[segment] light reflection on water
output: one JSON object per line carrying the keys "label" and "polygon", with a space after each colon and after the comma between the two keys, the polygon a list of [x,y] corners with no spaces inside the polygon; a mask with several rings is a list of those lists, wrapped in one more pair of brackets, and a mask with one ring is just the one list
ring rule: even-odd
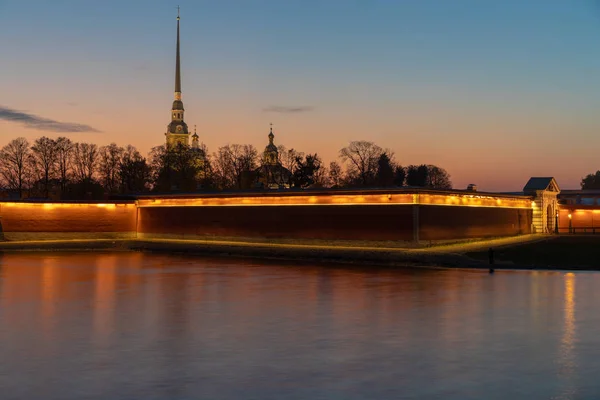
{"label": "light reflection on water", "polygon": [[225,259],[211,259],[131,253],[81,253],[77,254],[6,254],[0,257],[0,391],[2,399],[42,398],[47,399],[307,399],[485,399],[530,398],[575,399],[595,398],[600,392],[597,357],[600,341],[600,314],[598,310],[600,273],[498,272],[492,276],[480,271],[404,270],[364,269]]}

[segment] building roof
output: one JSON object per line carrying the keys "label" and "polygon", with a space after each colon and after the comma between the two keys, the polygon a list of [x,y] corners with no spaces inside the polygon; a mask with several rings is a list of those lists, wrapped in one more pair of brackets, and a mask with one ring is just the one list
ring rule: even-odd
{"label": "building roof", "polygon": [[524,194],[525,193],[543,190],[553,191],[560,192],[560,190],[554,178],[552,177],[531,177],[523,189]]}

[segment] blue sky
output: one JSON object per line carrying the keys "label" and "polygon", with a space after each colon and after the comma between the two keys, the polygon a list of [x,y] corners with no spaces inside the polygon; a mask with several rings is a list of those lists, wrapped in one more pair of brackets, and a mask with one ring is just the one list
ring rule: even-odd
{"label": "blue sky", "polygon": [[[600,51],[600,7],[596,1],[434,0],[345,1],[243,0],[184,1],[0,0],[0,65],[0,106],[60,121],[89,125],[101,132],[81,132],[68,134],[75,140],[136,145],[142,152],[162,143],[172,101],[176,5],[181,5],[183,92],[188,125],[198,125],[199,134],[212,151],[227,143],[252,143],[260,149],[265,146],[269,121],[275,124],[276,142],[307,152],[318,152],[328,161],[336,159],[337,151],[351,140],[366,139],[395,150],[399,163],[433,163],[448,169],[457,188],[473,182],[488,190],[517,190],[533,175],[554,175],[562,187],[577,187],[581,176],[599,169]],[[0,120],[0,146],[17,136],[59,135]],[[271,106],[303,108],[304,112],[267,112]]]}

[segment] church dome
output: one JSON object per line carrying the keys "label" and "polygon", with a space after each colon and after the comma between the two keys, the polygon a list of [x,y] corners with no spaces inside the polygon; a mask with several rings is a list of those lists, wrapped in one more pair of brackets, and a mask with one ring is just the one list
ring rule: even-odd
{"label": "church dome", "polygon": [[276,146],[272,143],[271,143],[265,147],[265,152],[278,152],[278,150]]}
{"label": "church dome", "polygon": [[183,106],[183,102],[180,100],[175,100],[173,103],[172,110],[184,110]]}
{"label": "church dome", "polygon": [[172,121],[168,126],[168,133],[175,134],[187,134],[189,133],[187,124],[185,122],[181,121]]}

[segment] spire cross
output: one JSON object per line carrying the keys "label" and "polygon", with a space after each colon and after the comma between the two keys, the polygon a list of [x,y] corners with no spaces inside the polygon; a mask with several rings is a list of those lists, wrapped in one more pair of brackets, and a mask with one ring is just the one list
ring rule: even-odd
{"label": "spire cross", "polygon": [[177,7],[178,13],[177,17],[179,20],[180,16],[180,7],[179,4]]}
{"label": "spire cross", "polygon": [[272,128],[273,124],[271,122],[270,124],[270,130],[272,133]]}

